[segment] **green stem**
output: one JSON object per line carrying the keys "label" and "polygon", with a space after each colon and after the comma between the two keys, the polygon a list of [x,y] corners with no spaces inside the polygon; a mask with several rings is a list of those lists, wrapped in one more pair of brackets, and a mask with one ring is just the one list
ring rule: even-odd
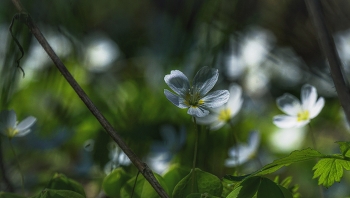
{"label": "green stem", "polygon": [[308,124],[310,131],[310,135],[312,142],[313,147],[316,151],[317,149],[317,147],[316,142],[314,136],[313,129],[310,123]]}
{"label": "green stem", "polygon": [[195,133],[194,151],[194,154],[192,168],[192,191],[194,194],[195,190],[195,182],[196,178],[195,177],[195,171],[197,158],[198,146],[198,136],[199,136],[198,134],[200,130],[200,126],[198,125],[197,125],[196,121],[196,117],[193,117],[194,123],[196,128]]}
{"label": "green stem", "polygon": [[[235,132],[233,132],[233,138],[236,151],[236,155],[235,159],[237,163],[237,165],[235,169],[237,175],[239,175],[239,170],[240,166],[239,161],[239,151],[238,140],[237,136]],[[229,121],[229,124],[232,130],[233,131],[234,131],[233,124],[232,125],[231,121]]]}
{"label": "green stem", "polygon": [[13,146],[10,137],[9,140],[10,147],[13,153],[17,163],[18,168],[20,173],[21,179],[21,183],[23,194],[24,192],[24,179],[21,168],[20,163],[16,154],[15,150]]}

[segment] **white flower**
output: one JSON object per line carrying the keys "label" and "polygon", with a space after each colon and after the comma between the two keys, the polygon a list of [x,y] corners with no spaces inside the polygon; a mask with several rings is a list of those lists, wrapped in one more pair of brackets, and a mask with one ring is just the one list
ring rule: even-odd
{"label": "white flower", "polygon": [[248,141],[248,144],[238,143],[237,147],[236,145],[230,148],[228,153],[230,158],[226,159],[225,164],[225,166],[230,167],[234,167],[242,164],[246,162],[250,159],[254,157],[258,148],[260,140],[260,134],[255,131],[250,133]]}
{"label": "white flower", "polygon": [[11,139],[11,138],[16,137],[20,137],[24,136],[30,132],[31,131],[30,127],[36,122],[36,118],[32,116],[28,117],[18,124],[16,113],[15,114],[14,110],[5,110],[1,112],[0,113],[0,133],[1,133]]}
{"label": "white flower", "polygon": [[178,70],[174,70],[169,74],[164,77],[164,79],[167,84],[176,94],[173,93],[166,89],[165,88],[164,93],[168,100],[176,106],[180,108],[188,108],[187,113],[192,116],[199,117],[203,117],[209,114],[209,108],[215,108],[221,106],[226,103],[229,97],[229,92],[226,90],[219,90],[212,92],[208,94],[208,93],[214,86],[218,79],[219,74],[217,69],[213,69],[208,67],[202,67],[197,73],[194,78],[193,82],[191,87],[188,79],[182,72]]}
{"label": "white flower", "polygon": [[320,97],[317,101],[317,90],[312,86],[307,84],[302,87],[301,94],[301,102],[294,96],[287,93],[277,99],[277,105],[280,110],[288,115],[280,115],[274,116],[273,121],[274,124],[279,127],[282,128],[300,127],[304,126],[310,122],[310,120],[317,116],[323,108],[325,101],[323,97]]}
{"label": "white flower", "polygon": [[127,155],[115,144],[114,143],[110,145],[112,148],[112,149],[109,153],[109,158],[112,159],[108,162],[107,163],[104,168],[105,173],[108,174],[113,170],[118,167],[122,165],[127,166],[131,164],[131,162]]}
{"label": "white flower", "polygon": [[232,84],[229,89],[230,97],[225,105],[212,109],[212,112],[208,115],[202,118],[198,118],[197,121],[199,124],[210,125],[210,129],[212,130],[216,130],[220,129],[223,125],[230,121],[232,117],[233,117],[238,113],[241,108],[243,102],[242,95],[242,90],[240,86],[235,84]]}

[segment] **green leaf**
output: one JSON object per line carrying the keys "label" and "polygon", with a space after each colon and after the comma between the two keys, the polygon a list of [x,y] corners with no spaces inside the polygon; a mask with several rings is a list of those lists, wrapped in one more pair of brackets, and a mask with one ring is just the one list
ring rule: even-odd
{"label": "green leaf", "polygon": [[[133,190],[136,178],[136,176],[127,181],[120,191],[120,197],[130,198],[132,193],[133,192],[133,198],[145,198],[143,197],[152,198],[158,198],[159,196],[157,193],[147,180],[140,174],[138,177],[134,191],[134,193]],[[154,175],[157,180],[166,192],[169,194],[168,189],[164,180],[161,176],[155,173],[154,174]]]}
{"label": "green leaf", "polygon": [[318,158],[324,157],[327,155],[322,154],[316,150],[311,149],[311,148],[301,150],[293,151],[289,156],[279,159],[276,160],[271,163],[266,165],[261,169],[251,174],[249,177],[254,176],[259,176],[269,174],[274,172],[285,166],[288,166],[293,163],[305,161]]}
{"label": "green leaf", "polygon": [[188,169],[183,168],[178,165],[174,165],[169,168],[169,169],[163,176],[164,180],[166,183],[170,192],[172,193],[175,187],[179,181],[187,175],[191,171]]}
{"label": "green leaf", "polygon": [[189,195],[185,197],[188,198],[219,198],[221,197],[214,196],[207,193],[202,193],[204,194],[198,193],[191,193],[193,194],[189,194]]}
{"label": "green leaf", "polygon": [[76,181],[69,178],[68,178],[63,174],[56,173],[52,179],[50,181],[47,187],[49,189],[64,190],[68,190],[73,191],[82,195],[85,197],[86,197],[84,190],[80,183],[76,182]]}
{"label": "green leaf", "polygon": [[350,142],[340,141],[335,142],[338,143],[340,147],[341,153],[344,157],[350,157]]}
{"label": "green leaf", "polygon": [[210,194],[214,196],[221,196],[222,190],[223,189],[222,184],[219,178],[214,175],[211,174],[203,171],[197,168],[195,170],[191,170],[191,172],[186,176],[176,185],[172,195],[173,195],[173,198],[183,198],[190,194],[195,193],[199,193],[203,194],[206,193]]}
{"label": "green leaf", "polygon": [[102,185],[104,192],[110,197],[120,197],[120,191],[122,187],[131,177],[121,168],[114,169],[111,173],[104,178]]}
{"label": "green leaf", "polygon": [[324,158],[326,159],[321,159],[313,168],[313,170],[315,170],[314,174],[313,179],[319,177],[318,182],[319,185],[322,185],[328,188],[329,187],[335,182],[339,182],[341,178],[343,175],[343,168],[347,170],[350,170],[350,162],[345,160],[332,158]]}
{"label": "green leaf", "polygon": [[23,196],[21,196],[17,194],[13,193],[4,192],[0,192],[0,198],[26,198]]}
{"label": "green leaf", "polygon": [[269,179],[264,177],[255,176],[249,178],[245,180],[234,190],[226,197],[229,198],[251,198],[256,196],[258,198],[291,198],[293,197],[291,192],[287,189],[282,186],[277,184]]}
{"label": "green leaf", "polygon": [[49,189],[45,189],[38,195],[31,197],[32,198],[84,198],[86,197],[76,192],[68,190],[59,190]]}

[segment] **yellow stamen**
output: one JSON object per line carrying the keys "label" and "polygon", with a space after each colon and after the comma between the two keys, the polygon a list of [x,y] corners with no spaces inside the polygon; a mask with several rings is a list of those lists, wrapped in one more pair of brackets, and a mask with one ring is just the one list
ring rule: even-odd
{"label": "yellow stamen", "polygon": [[310,119],[309,116],[309,111],[307,110],[303,111],[302,111],[297,114],[297,120],[298,122],[305,121]]}
{"label": "yellow stamen", "polygon": [[218,115],[219,120],[224,121],[229,121],[231,118],[231,110],[226,108],[227,109],[224,109],[219,112],[219,117]]}
{"label": "yellow stamen", "polygon": [[19,131],[18,130],[11,127],[7,129],[6,132],[6,133],[9,138],[13,138]]}

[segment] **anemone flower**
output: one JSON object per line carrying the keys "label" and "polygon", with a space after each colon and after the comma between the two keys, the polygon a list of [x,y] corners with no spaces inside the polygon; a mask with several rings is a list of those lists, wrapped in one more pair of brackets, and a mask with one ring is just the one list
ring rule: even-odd
{"label": "anemone flower", "polygon": [[317,101],[317,93],[316,88],[308,84],[307,84],[302,87],[301,94],[301,103],[296,97],[292,95],[287,93],[277,99],[277,105],[280,110],[288,115],[279,115],[273,117],[273,122],[277,127],[283,128],[302,127],[309,123],[311,119],[315,118],[320,112],[324,106],[325,102],[324,98],[320,97]]}
{"label": "anemone flower", "polygon": [[229,158],[225,160],[225,166],[230,167],[235,167],[240,165],[246,162],[250,159],[254,157],[257,151],[260,141],[260,134],[256,131],[250,133],[248,141],[248,144],[242,143],[238,143],[237,147],[236,145],[230,148],[228,154],[229,154]]}
{"label": "anemone flower", "polygon": [[203,117],[209,114],[209,109],[214,108],[221,106],[227,102],[229,97],[229,92],[226,90],[219,90],[212,92],[208,94],[208,93],[214,86],[218,79],[219,74],[217,69],[213,69],[208,67],[202,67],[197,73],[194,78],[191,87],[188,79],[182,72],[178,70],[174,70],[169,74],[164,77],[166,83],[175,93],[175,94],[166,89],[165,88],[164,93],[168,100],[178,107],[183,109],[188,108],[187,113],[192,116],[197,117]]}
{"label": "anemone flower", "polygon": [[11,139],[14,137],[21,137],[26,135],[31,131],[30,127],[36,122],[36,118],[32,116],[29,116],[19,123],[18,123],[16,114],[14,110],[5,110],[1,112],[0,113],[0,133],[6,136]]}
{"label": "anemone flower", "polygon": [[210,130],[217,130],[219,129],[227,123],[238,113],[241,108],[243,102],[242,95],[242,90],[240,86],[236,84],[232,84],[229,88],[230,98],[229,98],[227,103],[217,108],[212,109],[211,113],[204,117],[196,119],[198,123],[201,124],[205,125],[209,125]]}

